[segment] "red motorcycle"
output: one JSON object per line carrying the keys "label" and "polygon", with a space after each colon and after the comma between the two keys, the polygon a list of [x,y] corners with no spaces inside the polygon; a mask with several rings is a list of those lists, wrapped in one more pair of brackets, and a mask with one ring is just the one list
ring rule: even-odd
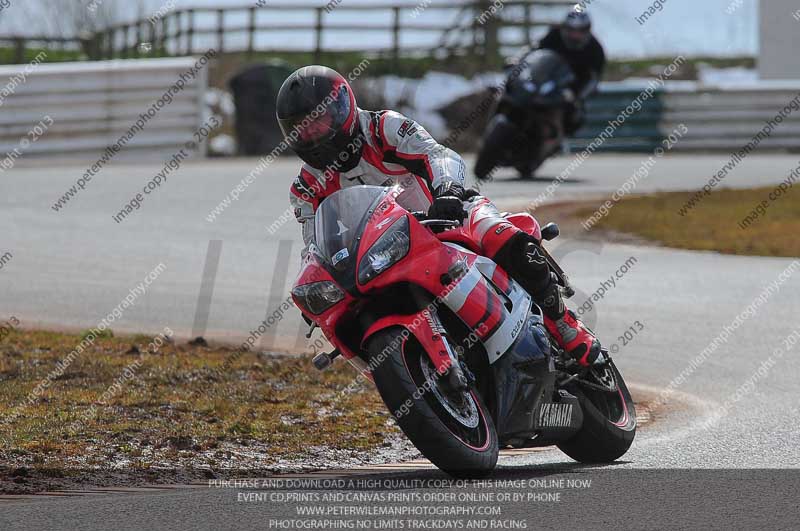
{"label": "red motorcycle", "polygon": [[[324,200],[315,214],[315,236],[292,292],[293,300],[314,326],[319,326],[336,350],[315,356],[314,365],[323,370],[340,354],[371,379],[404,433],[425,457],[442,470],[456,477],[483,477],[497,465],[499,447],[526,447],[555,445],[578,462],[610,462],[625,454],[635,437],[636,417],[633,401],[623,379],[607,352],[603,352],[609,361],[600,367],[582,368],[549,336],[540,310],[528,293],[494,262],[478,254],[458,221],[426,219],[427,200],[412,188],[359,186],[342,189]],[[538,239],[550,240],[559,234],[554,223],[543,228],[528,214],[507,215],[509,220]],[[566,276],[548,254],[550,266],[566,296],[573,294]]]}

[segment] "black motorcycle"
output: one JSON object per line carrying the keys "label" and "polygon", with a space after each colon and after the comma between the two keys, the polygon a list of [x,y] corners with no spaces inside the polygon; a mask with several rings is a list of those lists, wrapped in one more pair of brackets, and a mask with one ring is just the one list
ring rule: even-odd
{"label": "black motorcycle", "polygon": [[565,109],[574,97],[570,88],[575,79],[574,72],[566,61],[557,53],[551,50],[536,50],[509,72],[505,85],[505,89],[498,103],[485,133],[475,168],[475,175],[480,180],[487,180],[498,167],[513,166],[523,178],[531,178],[544,161],[559,150],[564,138],[564,121]]}

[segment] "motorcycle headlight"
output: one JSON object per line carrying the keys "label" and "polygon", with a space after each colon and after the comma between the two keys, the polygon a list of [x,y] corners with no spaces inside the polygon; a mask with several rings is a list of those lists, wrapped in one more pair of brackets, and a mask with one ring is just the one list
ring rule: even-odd
{"label": "motorcycle headlight", "polygon": [[550,93],[555,89],[556,85],[554,81],[551,80],[546,82],[540,87],[540,92],[542,95],[546,95]]}
{"label": "motorcycle headlight", "polygon": [[302,306],[314,315],[319,315],[340,301],[344,298],[344,292],[334,283],[330,281],[321,281],[297,286],[292,289],[292,294]]}
{"label": "motorcycle headlight", "polygon": [[403,216],[390,227],[369,249],[360,262],[358,272],[358,283],[364,285],[404,257],[408,252],[410,247],[409,226],[408,216]]}

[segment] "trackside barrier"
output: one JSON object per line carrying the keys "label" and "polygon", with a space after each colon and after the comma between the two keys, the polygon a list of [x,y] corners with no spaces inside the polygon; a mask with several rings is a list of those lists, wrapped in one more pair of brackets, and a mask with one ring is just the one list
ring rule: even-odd
{"label": "trackside barrier", "polygon": [[[24,157],[78,157],[88,159],[98,156],[125,134],[154,103],[161,98],[180,77],[194,66],[197,58],[179,58],[102,61],[29,65],[0,65],[0,153],[8,153],[19,148],[21,139],[47,115],[53,121],[46,133],[25,147]],[[204,97],[207,85],[207,65],[172,98],[171,103],[164,104],[117,155],[121,158],[167,159],[186,146],[203,122]],[[188,151],[193,155],[205,155],[205,142]]]}
{"label": "trackside barrier", "polygon": [[[796,109],[788,107],[789,113],[759,145],[759,149],[800,150],[800,80],[794,81],[762,81],[745,84],[710,86],[694,82],[668,81],[650,98],[641,102],[641,109],[631,114],[598,151],[651,151],[682,123],[689,130],[675,146],[674,150],[692,151],[735,150],[748,143],[767,123],[788,106],[795,105]],[[587,122],[570,145],[575,149],[583,149],[616,119],[647,87],[647,81],[601,83],[600,93],[587,103]]]}

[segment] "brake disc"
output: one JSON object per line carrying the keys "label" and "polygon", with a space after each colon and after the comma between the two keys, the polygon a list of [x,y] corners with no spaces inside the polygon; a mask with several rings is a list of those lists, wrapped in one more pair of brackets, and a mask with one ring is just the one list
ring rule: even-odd
{"label": "brake disc", "polygon": [[[458,391],[462,402],[461,406],[454,404],[450,397],[452,393],[440,388],[441,385],[447,385],[445,378],[440,378],[438,373],[432,366],[430,361],[425,357],[420,357],[420,363],[421,369],[426,382],[425,385],[430,391],[445,410],[455,419],[461,424],[468,428],[474,428],[478,426],[479,422],[479,415],[477,406],[470,392]],[[423,388],[422,392],[426,392]]]}

